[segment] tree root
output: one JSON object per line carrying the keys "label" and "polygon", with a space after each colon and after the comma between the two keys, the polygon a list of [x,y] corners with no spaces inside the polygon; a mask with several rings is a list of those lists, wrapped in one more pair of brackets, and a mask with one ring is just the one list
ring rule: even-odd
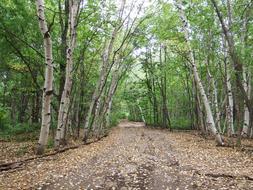
{"label": "tree root", "polygon": [[107,134],[103,136],[94,140],[86,142],[83,144],[76,145],[59,149],[56,151],[49,153],[43,155],[30,157],[19,161],[4,163],[5,164],[0,164],[0,172],[5,171],[17,169],[22,167],[22,165],[23,165],[30,161],[38,159],[55,155],[72,149],[76,149],[84,145],[88,145],[99,141],[105,137],[107,136]]}
{"label": "tree root", "polygon": [[229,178],[233,179],[238,178],[244,178],[244,179],[253,181],[253,177],[252,177],[245,175],[241,175],[237,176],[228,174],[223,174],[215,173],[217,174],[213,173],[202,173],[199,171],[195,170],[194,174],[205,176],[216,178]]}

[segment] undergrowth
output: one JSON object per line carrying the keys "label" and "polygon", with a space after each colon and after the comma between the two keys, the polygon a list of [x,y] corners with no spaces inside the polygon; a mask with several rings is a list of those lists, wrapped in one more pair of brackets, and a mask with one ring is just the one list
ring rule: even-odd
{"label": "undergrowth", "polygon": [[34,140],[37,138],[38,138],[38,134],[40,129],[40,125],[38,124],[33,124],[23,123],[19,123],[21,124],[11,125],[7,125],[1,128],[0,131],[0,139],[4,141],[18,141],[18,142]]}

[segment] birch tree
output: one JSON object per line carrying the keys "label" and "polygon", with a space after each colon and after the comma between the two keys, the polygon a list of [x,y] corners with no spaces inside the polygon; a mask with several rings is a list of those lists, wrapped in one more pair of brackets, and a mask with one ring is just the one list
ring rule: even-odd
{"label": "birch tree", "polygon": [[[234,101],[232,91],[231,78],[229,66],[226,70],[227,78],[227,82],[226,80],[227,85],[228,103],[228,135],[230,136],[235,134],[234,125],[234,117],[233,113],[234,107]],[[232,15],[232,8],[230,0],[227,0],[228,16],[228,25],[229,29],[228,29],[231,36],[233,35],[232,30],[232,22],[233,24]],[[225,47],[226,49],[226,46],[225,39],[223,39]],[[229,58],[228,57],[227,54],[225,57]],[[225,50],[225,54],[226,53],[227,51]],[[229,60],[228,58],[227,60]],[[227,66],[226,64],[225,66]]]}
{"label": "birch tree", "polygon": [[234,134],[235,134],[234,129],[234,125],[233,118],[234,120],[233,112],[234,108],[233,97],[232,91],[231,78],[229,67],[226,66],[226,81],[227,93],[228,99],[227,112],[228,128],[228,135],[230,136]]}
{"label": "birch tree", "polygon": [[73,55],[76,42],[77,17],[78,15],[79,10],[80,2],[79,0],[69,0],[69,27],[70,25],[69,34],[69,38],[68,47],[66,53],[67,62],[66,65],[66,75],[64,87],[61,97],[60,106],[58,115],[58,119],[56,135],[55,140],[55,146],[57,149],[64,139],[64,135],[66,127],[67,122],[67,118],[70,104],[70,96],[72,87],[73,73]]}
{"label": "birch tree", "polygon": [[52,46],[52,42],[50,32],[47,23],[45,15],[45,7],[44,0],[36,0],[37,15],[39,20],[39,25],[41,33],[42,33],[44,44],[45,64],[46,64],[45,71],[45,78],[43,90],[42,107],[42,115],[41,128],[39,140],[37,150],[37,154],[43,154],[44,152],[45,146],[47,143],[49,133],[49,129],[51,122],[51,102],[53,90],[53,65]]}
{"label": "birch tree", "polygon": [[120,10],[119,8],[117,20],[112,32],[111,37],[108,44],[106,42],[102,56],[102,65],[100,69],[99,78],[96,85],[96,89],[94,91],[90,105],[89,110],[86,117],[84,127],[84,142],[87,138],[88,132],[90,129],[93,123],[94,119],[93,114],[95,113],[99,106],[100,97],[102,93],[106,83],[108,75],[111,69],[112,65],[110,65],[110,61],[112,54],[114,44],[117,37],[117,35],[122,26],[122,21],[123,13],[125,5],[125,0],[122,0],[121,3]]}
{"label": "birch tree", "polygon": [[[243,19],[243,23],[241,39],[242,47],[242,53],[244,56],[247,46],[247,42],[248,36],[247,31],[248,33],[249,15],[250,8],[247,8],[249,9],[245,11],[245,15]],[[244,137],[250,136],[251,135],[250,126],[250,115],[249,110],[246,104],[245,99],[244,101],[244,110],[243,127],[241,135]],[[244,89],[247,94],[249,99],[250,99],[251,95],[251,74],[249,68],[248,68],[245,66],[244,65],[243,72],[243,85]],[[252,127],[251,128],[252,130]]]}
{"label": "birch tree", "polygon": [[95,122],[94,126],[95,134],[98,136],[100,132],[103,132],[103,128],[109,127],[110,122],[109,121],[109,117],[112,105],[113,97],[116,91],[120,78],[120,72],[121,71],[117,70],[112,74],[112,78],[110,83],[108,92],[105,93],[105,99],[103,105],[99,105],[102,106],[98,108],[99,110],[99,112],[95,113],[94,119],[95,117]]}
{"label": "birch tree", "polygon": [[200,78],[199,75],[195,61],[195,60],[192,48],[191,49],[189,30],[189,25],[184,12],[183,5],[181,0],[177,0],[176,3],[176,5],[178,9],[180,18],[182,22],[183,26],[184,35],[187,45],[189,49],[189,56],[190,64],[191,64],[194,77],[194,81],[195,80],[200,94],[203,102],[206,113],[207,119],[207,125],[209,129],[215,138],[216,142],[220,145],[222,145],[224,144],[219,133],[216,128],[213,116],[209,102]]}
{"label": "birch tree", "polygon": [[213,96],[214,102],[213,100],[213,105],[215,112],[215,123],[217,126],[218,131],[221,132],[220,121],[219,109],[218,102],[218,97],[216,83],[213,76],[212,75],[208,67],[209,67],[207,64],[207,69],[208,77],[210,80],[210,81],[212,88],[213,92]]}
{"label": "birch tree", "polygon": [[218,18],[219,18],[220,24],[226,40],[227,41],[228,49],[229,54],[233,63],[233,68],[235,72],[236,82],[237,86],[239,89],[247,107],[249,111],[250,115],[250,127],[252,127],[253,119],[253,111],[252,104],[253,100],[249,98],[248,97],[247,93],[244,88],[243,85],[243,65],[241,60],[237,53],[233,36],[232,36],[227,27],[223,18],[223,16],[216,1],[217,0],[209,0],[211,1],[213,5]]}
{"label": "birch tree", "polygon": [[[250,136],[252,132],[251,132],[249,127],[250,115],[249,111],[246,105],[245,104],[245,100],[244,103],[244,119],[243,123],[242,136],[247,137],[245,136]],[[245,91],[247,92],[248,98],[250,98],[251,94],[251,74],[249,73],[247,77],[246,72],[243,72],[243,81],[244,79],[243,83]]]}

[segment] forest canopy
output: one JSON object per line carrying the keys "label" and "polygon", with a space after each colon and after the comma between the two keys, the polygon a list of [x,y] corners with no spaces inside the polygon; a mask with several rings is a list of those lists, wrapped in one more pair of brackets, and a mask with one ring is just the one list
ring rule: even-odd
{"label": "forest canopy", "polygon": [[241,138],[253,137],[253,100],[252,96],[253,46],[253,4],[251,0],[226,1],[214,0],[175,1],[167,0],[152,1],[144,0],[133,1],[119,0],[115,1],[107,0],[60,0],[48,1],[2,0],[0,8],[0,138],[6,141],[17,140],[20,134],[26,134],[20,139],[38,141],[36,150],[37,154],[43,154],[46,148],[51,144],[56,150],[66,145],[71,138],[81,139],[85,142],[91,138],[99,139],[107,134],[111,127],[116,125],[122,119],[144,122],[148,126],[171,129],[197,130],[204,134],[213,136],[218,145],[226,145],[223,136],[237,137],[239,146]]}

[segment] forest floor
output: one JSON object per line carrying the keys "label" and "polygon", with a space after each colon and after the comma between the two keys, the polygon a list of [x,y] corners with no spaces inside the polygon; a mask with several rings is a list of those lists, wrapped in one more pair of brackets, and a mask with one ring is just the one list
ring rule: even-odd
{"label": "forest floor", "polygon": [[4,171],[0,172],[0,190],[17,189],[48,189],[50,190],[71,189],[75,190],[80,189],[117,189],[121,190],[134,189],[153,189],[157,190],[168,189],[178,190],[183,189],[253,189],[253,157],[252,152],[248,152],[226,147],[216,147],[213,140],[204,139],[193,132],[171,132],[165,130],[146,128],[142,123],[126,122],[122,122],[119,126],[113,129],[107,137],[97,142],[51,156],[37,159],[28,162],[20,168],[14,170]]}

